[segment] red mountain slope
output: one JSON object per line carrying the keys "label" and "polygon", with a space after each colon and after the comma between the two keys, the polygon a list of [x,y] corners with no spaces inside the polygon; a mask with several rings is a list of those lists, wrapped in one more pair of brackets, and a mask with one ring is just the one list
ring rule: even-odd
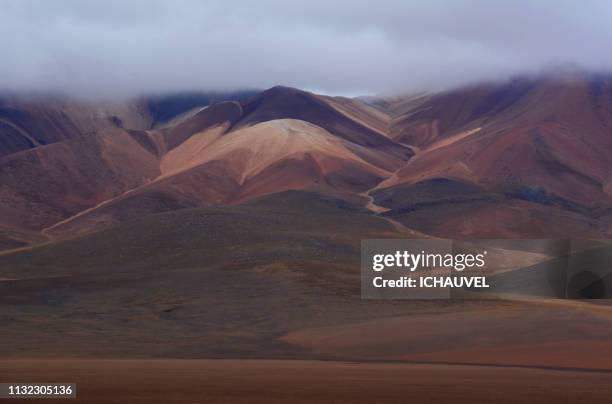
{"label": "red mountain slope", "polygon": [[[521,221],[512,215],[505,218],[487,215],[505,226],[509,223],[525,223],[504,235],[546,234],[546,225],[532,225],[533,232],[528,232],[530,211],[555,210],[571,223],[555,233],[570,232],[577,219],[569,220],[566,216],[576,215],[589,225],[591,235],[607,235],[606,218],[611,207],[610,178],[612,163],[612,93],[609,78],[573,75],[514,81],[503,85],[491,85],[468,88],[433,96],[402,118],[394,120],[391,131],[393,138],[416,145],[419,149],[415,157],[388,179],[379,185],[379,189],[387,189],[387,197],[395,189],[405,194],[411,185],[438,179],[450,179],[477,186],[483,195],[496,196],[496,201],[487,205],[490,212],[520,212]],[[466,236],[482,234],[483,229],[478,224],[480,215],[473,216],[476,206],[465,205]],[[498,226],[482,221],[489,224],[490,232],[495,233]],[[453,217],[457,217],[457,205],[452,205]]]}

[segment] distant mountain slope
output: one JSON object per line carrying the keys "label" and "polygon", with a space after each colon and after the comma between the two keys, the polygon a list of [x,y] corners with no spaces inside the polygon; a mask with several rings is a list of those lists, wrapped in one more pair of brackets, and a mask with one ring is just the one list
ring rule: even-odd
{"label": "distant mountain slope", "polygon": [[0,215],[3,225],[16,230],[23,229],[38,230],[145,183],[159,175],[158,158],[148,150],[143,147],[127,132],[121,129],[113,128],[91,135],[56,143],[0,158]]}
{"label": "distant mountain slope", "polygon": [[122,127],[136,129],[145,129],[150,126],[152,121],[149,113],[143,105],[137,101],[115,102],[90,102],[58,96],[44,96],[39,97],[29,96],[5,96],[0,98],[0,156],[6,155],[40,146],[76,138],[80,136],[111,127]]}
{"label": "distant mountain slope", "polygon": [[257,91],[248,90],[233,92],[198,92],[142,97],[132,100],[119,101],[101,100],[88,100],[59,95],[18,95],[10,94],[0,95],[0,156],[6,155],[40,146],[71,139],[108,128],[115,127],[133,130],[145,130],[162,127],[183,114],[225,101],[235,101],[244,100],[258,93]]}
{"label": "distant mountain slope", "polygon": [[386,136],[388,133],[390,121],[390,115],[385,112],[359,100],[354,98],[323,96],[319,95],[318,97],[326,103],[343,114],[363,125]]}
{"label": "distant mountain slope", "polygon": [[[265,91],[245,102],[243,106],[244,114],[242,119],[236,126],[237,128],[277,119],[295,119],[313,123],[323,128],[332,134],[362,146],[384,150],[393,153],[399,158],[406,157],[409,153],[387,138],[385,134],[374,129],[356,119],[357,113],[350,116],[335,107],[336,103],[332,98],[330,104],[325,97],[319,97],[310,93],[295,89],[279,86]],[[364,106],[363,119],[368,120],[372,115],[370,107]]]}
{"label": "distant mountain slope", "polygon": [[[405,164],[412,154],[412,150],[389,139],[382,132],[388,116],[354,100],[318,96],[295,89],[275,88],[242,103],[232,101],[215,104],[186,115],[169,125],[155,129],[110,129],[81,136],[73,141],[67,141],[9,156],[0,162],[0,174],[9,178],[0,189],[6,197],[5,207],[13,216],[23,219],[5,221],[2,226],[15,230],[41,230],[44,236],[79,234],[153,213],[190,207],[241,202],[257,196],[293,189],[306,189],[360,201],[358,194],[374,186]],[[40,163],[40,154],[57,158],[56,165]],[[38,179],[45,176],[58,192],[57,196]],[[90,184],[84,183],[86,176],[100,173]],[[115,143],[123,145],[121,150],[114,150]],[[283,106],[274,110],[281,97]],[[304,119],[293,119],[288,116],[300,116]]]}
{"label": "distant mountain slope", "polygon": [[[391,138],[416,145],[418,152],[405,166],[379,185],[386,195],[392,194],[394,189],[405,194],[408,186],[438,179],[452,179],[477,186],[483,195],[496,200],[487,204],[489,227],[487,234],[495,234],[496,229],[512,224],[515,228],[505,236],[571,234],[574,227],[581,235],[608,236],[607,223],[612,207],[611,191],[612,153],[612,81],[607,77],[574,74],[567,76],[557,76],[518,80],[503,84],[470,87],[433,96],[392,123]],[[464,228],[463,235],[480,235],[485,230],[477,225],[486,217],[475,213],[478,208],[473,204],[464,204],[462,209],[449,202],[448,206],[457,225]],[[430,211],[417,212],[417,207],[406,204],[403,209],[412,209],[412,215],[432,216]],[[495,215],[504,211],[521,212],[520,217]],[[560,213],[566,220],[555,219],[555,223],[544,223]],[[437,203],[438,214],[445,213],[441,203]],[[458,209],[464,216],[463,225],[457,215]],[[436,233],[443,234],[445,230],[439,227]]]}
{"label": "distant mountain slope", "polygon": [[71,237],[153,214],[192,207],[240,204],[257,197],[289,190],[306,190],[362,204],[382,218],[425,234],[446,237],[609,237],[612,214],[612,82],[609,77],[575,73],[547,75],[465,87],[457,90],[400,97],[353,99],[324,96],[286,87],[275,87],[249,97],[190,108],[211,99],[196,98],[175,104],[169,101],[164,123],[157,120],[163,111],[142,110],[142,101],[111,106],[38,101],[28,108],[4,105],[1,143],[5,156],[0,158],[0,243],[8,248],[47,238]]}
{"label": "distant mountain slope", "polygon": [[[233,204],[259,196],[294,189],[306,189],[348,198],[375,186],[390,174],[386,167],[377,165],[380,161],[379,153],[336,137],[319,127],[303,121],[288,119],[279,119],[224,133],[224,126],[216,127],[194,135],[180,146],[170,151],[161,158],[161,174],[158,178],[93,210],[54,227],[51,234],[72,233],[133,218],[174,208],[212,204]],[[127,209],[132,213],[128,216],[124,215]],[[153,203],[156,198],[161,203]]]}
{"label": "distant mountain slope", "polygon": [[243,101],[259,93],[259,90],[241,90],[243,91],[225,92],[186,92],[173,94],[152,96],[144,97],[144,101],[153,120],[157,124],[165,124],[184,113],[197,108],[203,108],[212,105],[228,101]]}

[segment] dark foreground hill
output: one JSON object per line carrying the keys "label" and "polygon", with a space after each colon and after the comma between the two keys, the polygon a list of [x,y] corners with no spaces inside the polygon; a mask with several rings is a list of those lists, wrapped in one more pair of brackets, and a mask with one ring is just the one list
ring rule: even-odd
{"label": "dark foreground hill", "polygon": [[[300,192],[288,192],[232,207],[186,209],[155,215],[93,234],[24,251],[0,256],[0,303],[3,307],[2,320],[14,324],[2,336],[0,356],[15,356],[22,352],[74,355],[203,357],[218,356],[260,356],[302,351],[278,340],[279,336],[295,328],[374,317],[380,305],[354,302],[359,295],[358,259],[360,239],[372,237],[395,237],[400,236],[389,223],[371,216],[369,211],[341,200]],[[389,313],[407,311],[390,304]]]}
{"label": "dark foreground hill", "polygon": [[[4,357],[243,358],[320,358],[329,359],[454,362],[565,367],[608,368],[612,317],[608,306],[569,301],[527,300],[376,301],[360,299],[359,248],[361,239],[405,237],[393,226],[360,206],[338,199],[302,192],[286,192],[234,206],[186,209],[153,215],[89,235],[0,256],[0,322],[11,325],[0,336],[0,356]],[[537,262],[540,255],[526,252],[524,260]]]}

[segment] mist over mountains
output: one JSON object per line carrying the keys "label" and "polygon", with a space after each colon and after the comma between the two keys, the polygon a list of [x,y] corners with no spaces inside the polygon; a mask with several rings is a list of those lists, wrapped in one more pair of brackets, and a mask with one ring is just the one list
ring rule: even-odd
{"label": "mist over mountains", "polygon": [[269,88],[278,84],[334,95],[393,94],[426,90],[436,91],[488,80],[497,80],[516,74],[536,74],[544,70],[569,64],[596,71],[612,70],[612,59],[606,50],[612,39],[612,30],[608,28],[612,7],[608,1],[590,1],[582,5],[572,1],[538,1],[489,2],[474,0],[419,2],[387,1],[384,7],[373,7],[368,1],[314,1],[290,4],[276,0],[256,2],[238,1],[229,6],[225,2],[184,0],[174,3],[158,0],[145,0],[97,2],[24,0],[4,2],[0,15],[0,51],[4,60],[0,67],[0,90],[23,92],[63,92],[88,98],[122,96],[133,97],[147,92],[223,91],[247,88]]}

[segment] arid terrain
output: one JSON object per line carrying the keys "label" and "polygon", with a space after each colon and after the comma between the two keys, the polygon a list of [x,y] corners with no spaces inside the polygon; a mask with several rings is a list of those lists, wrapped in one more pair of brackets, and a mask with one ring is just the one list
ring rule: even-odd
{"label": "arid terrain", "polygon": [[526,402],[551,403],[556,402],[607,403],[612,392],[610,372],[563,371],[552,369],[452,365],[258,360],[50,360],[46,361],[26,360],[8,360],[1,363],[0,378],[21,381],[69,381],[77,383],[77,400],[41,400],[45,402],[120,403],[340,403],[346,404],[382,402],[386,403],[435,402],[470,403],[477,402],[506,403]]}
{"label": "arid terrain", "polygon": [[[83,402],[392,402],[449,400],[473,403],[473,397],[492,402],[545,401],[609,402],[612,371],[612,307],[609,301],[535,299],[509,291],[497,299],[388,301],[360,299],[360,240],[374,238],[542,238],[603,239],[611,237],[612,203],[612,77],[567,72],[407,96],[354,98],[325,96],[287,87],[227,94],[199,93],[98,102],[55,96],[0,96],[0,321],[6,325],[0,335],[0,381],[77,381]],[[501,275],[521,269],[519,281],[530,285],[546,255],[534,250],[511,251],[500,247],[493,252]]]}

